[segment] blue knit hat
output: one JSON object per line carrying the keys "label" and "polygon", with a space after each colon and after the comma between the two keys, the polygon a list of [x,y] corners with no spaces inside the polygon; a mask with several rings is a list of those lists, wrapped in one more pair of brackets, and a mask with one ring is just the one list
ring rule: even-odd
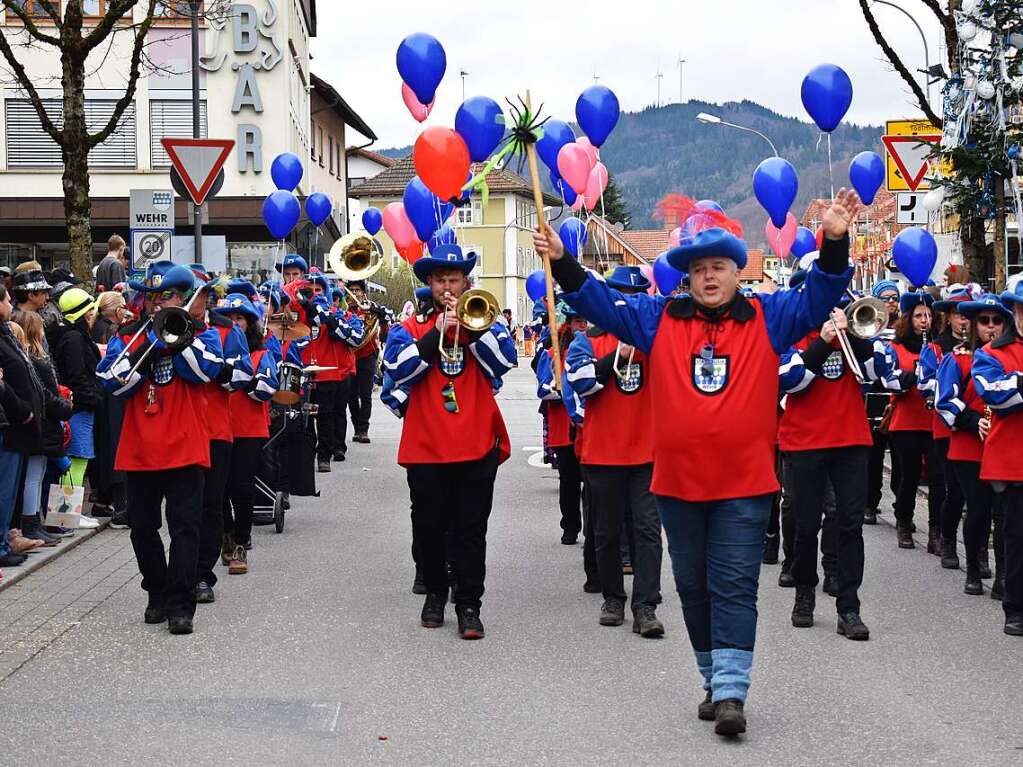
{"label": "blue knit hat", "polygon": [[901,293],[901,291],[898,283],[892,280],[881,280],[874,285],[871,290],[871,295],[876,298],[880,298],[884,292],[894,291],[898,297]]}

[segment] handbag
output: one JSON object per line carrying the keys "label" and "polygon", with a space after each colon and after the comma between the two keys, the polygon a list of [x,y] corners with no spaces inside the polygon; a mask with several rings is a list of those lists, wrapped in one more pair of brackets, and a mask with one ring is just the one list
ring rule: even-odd
{"label": "handbag", "polygon": [[85,487],[72,486],[70,473],[66,473],[61,478],[59,482],[50,486],[47,502],[46,523],[49,526],[77,529],[81,526]]}

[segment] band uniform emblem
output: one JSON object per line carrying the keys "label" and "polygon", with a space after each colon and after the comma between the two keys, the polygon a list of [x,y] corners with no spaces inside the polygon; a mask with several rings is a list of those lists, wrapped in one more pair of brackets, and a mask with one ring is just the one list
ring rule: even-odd
{"label": "band uniform emblem", "polygon": [[839,379],[844,371],[844,361],[842,352],[839,350],[834,350],[829,355],[824,362],[822,368],[822,375],[826,380],[833,381]]}
{"label": "band uniform emblem", "polygon": [[460,375],[465,370],[465,346],[460,346],[453,349],[445,349],[444,354],[440,356],[439,366],[442,373],[447,376],[452,377]]}
{"label": "band uniform emblem", "polygon": [[153,381],[158,385],[166,385],[170,383],[173,377],[173,358],[169,356],[162,356],[157,359],[152,368],[153,374]]}
{"label": "band uniform emblem", "polygon": [[697,390],[708,395],[715,395],[724,390],[729,381],[729,358],[725,356],[716,356],[706,359],[698,355],[692,355],[692,381]]}
{"label": "band uniform emblem", "polygon": [[639,391],[643,383],[643,373],[641,363],[633,362],[634,363],[624,365],[621,369],[621,375],[616,374],[615,379],[617,387],[623,394],[633,394]]}

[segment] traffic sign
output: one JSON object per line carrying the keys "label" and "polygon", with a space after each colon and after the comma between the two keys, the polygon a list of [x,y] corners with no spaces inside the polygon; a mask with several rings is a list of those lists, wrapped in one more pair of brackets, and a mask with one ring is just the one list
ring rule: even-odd
{"label": "traffic sign", "polygon": [[169,189],[131,189],[130,194],[130,214],[129,229],[173,229],[175,224],[173,191]]}
{"label": "traffic sign", "polygon": [[923,200],[927,193],[922,192],[900,192],[896,194],[897,200],[896,210],[897,214],[896,223],[911,225],[926,225],[928,221],[928,213],[923,206]]}
{"label": "traffic sign", "polygon": [[178,172],[195,205],[201,205],[207,197],[236,141],[228,139],[202,139],[162,138],[161,141],[174,167]]}
{"label": "traffic sign", "polygon": [[[924,178],[928,171],[929,165],[928,158],[941,139],[941,130],[927,120],[887,120],[885,135],[881,137],[886,150],[886,188],[891,192],[900,192],[925,191],[931,187]],[[942,166],[943,175],[949,167],[943,161]]]}
{"label": "traffic sign", "polygon": [[134,269],[144,269],[150,261],[171,260],[171,239],[174,231],[166,229],[132,229],[130,232],[132,263]]}

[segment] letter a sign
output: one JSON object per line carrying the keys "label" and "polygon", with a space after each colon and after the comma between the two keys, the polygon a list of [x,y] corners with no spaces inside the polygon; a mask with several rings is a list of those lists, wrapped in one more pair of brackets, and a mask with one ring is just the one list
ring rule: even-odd
{"label": "letter a sign", "polygon": [[235,144],[233,139],[206,139],[162,138],[161,141],[173,165],[177,170],[195,205],[202,205]]}

